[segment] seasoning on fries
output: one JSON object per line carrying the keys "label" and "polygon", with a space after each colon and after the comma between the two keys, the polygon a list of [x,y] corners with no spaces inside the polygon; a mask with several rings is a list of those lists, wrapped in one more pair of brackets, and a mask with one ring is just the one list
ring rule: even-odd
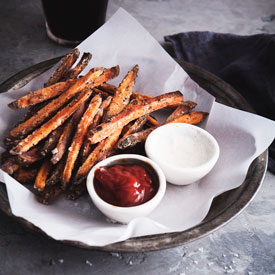
{"label": "seasoning on fries", "polygon": [[[183,95],[178,91],[167,93],[154,97],[133,91],[139,71],[138,65],[134,66],[124,77],[118,87],[113,85],[108,82],[119,75],[119,66],[109,68],[97,67],[93,68],[83,76],[79,76],[92,58],[91,53],[84,53],[77,64],[75,64],[80,54],[79,49],[74,49],[63,58],[57,68],[43,88],[29,93],[10,103],[9,107],[15,110],[29,108],[25,116],[9,131],[9,136],[4,139],[6,150],[1,157],[1,168],[23,184],[33,181],[37,200],[42,203],[47,204],[63,192],[68,199],[76,199],[86,192],[86,178],[91,168],[98,162],[111,155],[122,152],[127,149],[145,141],[150,132],[161,125],[176,122],[198,124],[206,117],[207,113],[191,111],[198,104],[190,101],[184,101]],[[153,117],[151,113],[164,108],[169,108],[171,113],[162,124]]]}

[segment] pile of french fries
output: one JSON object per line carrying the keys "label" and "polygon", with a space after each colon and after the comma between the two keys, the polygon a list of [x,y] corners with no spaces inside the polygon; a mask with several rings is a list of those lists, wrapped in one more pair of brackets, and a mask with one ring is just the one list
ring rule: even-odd
{"label": "pile of french fries", "polygon": [[107,83],[119,75],[119,65],[111,68],[96,67],[91,69],[86,75],[79,76],[91,59],[91,53],[84,53],[79,62],[75,64],[80,54],[79,49],[74,49],[63,58],[57,68],[43,88],[29,93],[10,103],[9,107],[15,110],[29,108],[25,116],[9,131],[9,136],[4,139],[6,149],[1,158],[1,169],[23,184],[34,183],[34,192],[38,201],[47,204],[63,192],[67,198],[75,200],[87,191],[85,181],[91,168],[98,162],[111,155],[123,152],[127,149],[145,141],[150,132],[161,125],[150,113],[163,108],[169,108],[171,113],[164,123],[173,123],[178,122],[194,124],[198,124],[206,117],[207,113],[191,111],[197,104],[190,101],[184,101],[183,95],[178,91],[168,93],[153,97],[141,94],[133,91],[139,68],[136,64],[123,79],[118,87]]}

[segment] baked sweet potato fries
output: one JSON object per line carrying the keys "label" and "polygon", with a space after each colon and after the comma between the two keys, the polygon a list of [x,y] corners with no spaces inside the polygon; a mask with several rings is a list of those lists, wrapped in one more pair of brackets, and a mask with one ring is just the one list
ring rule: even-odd
{"label": "baked sweet potato fries", "polygon": [[[98,162],[111,155],[122,153],[145,141],[151,131],[163,124],[176,122],[198,124],[206,117],[208,113],[192,111],[196,103],[184,100],[182,93],[178,91],[167,93],[154,97],[133,91],[138,75],[139,68],[136,64],[121,81],[119,86],[110,85],[109,81],[118,76],[120,68],[116,66],[111,68],[96,67],[91,69],[85,75],[79,76],[91,59],[91,53],[85,53],[79,58],[80,52],[75,48],[63,58],[54,72],[43,88],[31,92],[12,102],[8,106],[14,110],[29,108],[24,118],[15,125],[4,140],[6,150],[1,157],[1,169],[11,175],[23,184],[34,183],[34,191],[39,202],[46,204],[63,192],[68,199],[76,199],[86,192],[86,178],[91,168]],[[165,121],[161,123],[150,114],[162,108],[168,108],[170,114]],[[76,63],[78,57],[80,61]]]}

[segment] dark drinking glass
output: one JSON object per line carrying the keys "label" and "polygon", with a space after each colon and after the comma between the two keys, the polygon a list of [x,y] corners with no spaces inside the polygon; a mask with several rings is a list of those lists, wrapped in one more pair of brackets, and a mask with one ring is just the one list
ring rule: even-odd
{"label": "dark drinking glass", "polygon": [[47,34],[51,39],[60,44],[67,45],[76,45],[78,44],[96,30],[105,22],[108,0],[80,0],[76,1],[60,0],[42,0],[42,4],[44,12],[45,17]]}

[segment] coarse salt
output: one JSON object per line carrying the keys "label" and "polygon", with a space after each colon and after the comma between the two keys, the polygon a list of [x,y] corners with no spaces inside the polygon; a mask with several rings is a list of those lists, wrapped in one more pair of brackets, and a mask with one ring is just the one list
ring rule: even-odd
{"label": "coarse salt", "polygon": [[52,150],[52,153],[53,155],[58,153],[58,149],[56,148]]}

